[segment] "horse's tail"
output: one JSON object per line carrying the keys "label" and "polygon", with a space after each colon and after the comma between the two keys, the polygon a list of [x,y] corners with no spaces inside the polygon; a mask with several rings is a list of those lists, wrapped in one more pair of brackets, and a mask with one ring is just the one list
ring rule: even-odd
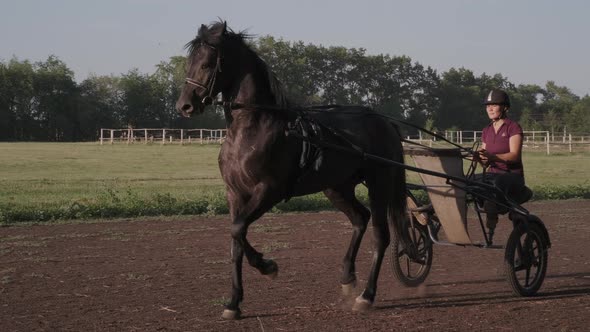
{"label": "horse's tail", "polygon": [[[388,196],[387,210],[388,216],[389,226],[401,241],[405,244],[409,242],[408,234],[404,230],[405,221],[407,217],[407,201],[406,172],[405,168],[393,166],[390,169],[390,175],[391,185],[387,186]],[[404,163],[404,158],[403,149],[401,141],[401,135],[398,126],[392,123],[396,134],[392,141],[396,142],[395,150],[396,150],[392,159],[397,162]]]}

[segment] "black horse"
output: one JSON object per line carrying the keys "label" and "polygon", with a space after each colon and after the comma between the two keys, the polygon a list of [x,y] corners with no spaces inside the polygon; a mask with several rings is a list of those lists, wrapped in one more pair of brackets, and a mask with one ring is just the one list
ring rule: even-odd
{"label": "black horse", "polygon": [[[232,296],[223,313],[224,318],[235,319],[240,317],[239,304],[243,300],[242,263],[244,253],[251,266],[259,270],[263,275],[276,276],[279,268],[274,261],[264,258],[247,240],[248,227],[276,204],[291,197],[323,191],[330,201],[350,219],[353,229],[351,243],[344,257],[341,282],[346,293],[356,285],[355,259],[369,220],[372,216],[375,250],[366,288],[356,300],[353,310],[366,310],[374,303],[378,277],[385,251],[390,242],[389,226],[400,234],[405,208],[406,190],[405,171],[398,167],[381,166],[353,155],[308,144],[302,135],[288,135],[289,131],[307,135],[323,142],[345,146],[403,163],[402,144],[398,128],[372,110],[362,107],[324,107],[320,109],[305,109],[290,105],[285,97],[280,83],[265,63],[246,43],[248,36],[228,29],[225,22],[216,22],[209,26],[201,25],[196,38],[187,44],[189,51],[186,83],[177,103],[177,110],[186,117],[203,111],[220,92],[224,103],[228,131],[219,156],[219,166],[226,187],[232,225]],[[361,181],[367,185],[370,203],[370,211],[357,200],[354,189]]]}

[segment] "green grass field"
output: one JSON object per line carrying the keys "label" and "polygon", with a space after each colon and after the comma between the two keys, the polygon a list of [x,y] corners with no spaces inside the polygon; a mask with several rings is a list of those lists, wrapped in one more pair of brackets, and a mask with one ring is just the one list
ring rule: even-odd
{"label": "green grass field", "polygon": [[0,148],[0,203],[29,204],[64,202],[75,200],[93,199],[100,195],[116,192],[131,192],[142,197],[147,197],[158,193],[190,198],[203,195],[211,190],[219,190],[223,184],[220,177],[217,163],[218,145],[192,145],[188,146],[172,145],[99,145],[95,143],[1,143]]}
{"label": "green grass field", "polygon": [[[104,216],[126,216],[158,214],[215,213],[227,212],[223,200],[223,184],[216,164],[220,145],[123,145],[99,145],[95,143],[0,143],[0,221],[42,220],[47,219]],[[564,153],[549,155],[539,152],[524,153],[527,184],[534,189],[563,187],[590,188],[590,153]],[[306,209],[301,204],[321,208],[325,203],[304,203],[300,200],[293,200],[284,209]],[[409,181],[417,182],[417,175],[409,173]],[[163,208],[149,208],[162,204]]]}

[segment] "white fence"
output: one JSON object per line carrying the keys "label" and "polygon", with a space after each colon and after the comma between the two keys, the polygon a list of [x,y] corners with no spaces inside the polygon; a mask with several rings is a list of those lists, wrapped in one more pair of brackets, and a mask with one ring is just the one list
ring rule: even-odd
{"label": "white fence", "polygon": [[[118,143],[131,144],[143,143],[176,144],[221,144],[227,133],[227,129],[166,129],[162,128],[154,129],[100,129],[100,145],[107,143],[112,144]],[[584,151],[590,151],[590,135],[574,135],[565,133],[556,136],[548,131],[524,131],[523,149],[528,150],[545,150],[548,155],[552,152],[567,151],[571,152]],[[436,133],[448,140],[461,145],[469,145],[481,139],[481,131],[464,130],[466,131],[448,131]],[[421,132],[416,136],[406,138],[430,146],[436,146],[441,144],[437,139]]]}
{"label": "white fence", "polygon": [[142,143],[146,144],[150,143],[167,144],[218,144],[222,143],[226,135],[227,129],[150,129],[146,128],[140,129],[110,129],[100,128],[100,146],[106,143],[111,144],[119,143],[130,144]]}
{"label": "white fence", "polygon": [[[569,151],[567,152],[590,151],[590,134],[586,135],[574,135],[565,133],[561,135],[552,134],[548,131],[524,131],[523,144],[523,149],[528,150],[545,150],[547,154],[554,152]],[[481,131],[446,131],[437,133],[437,134],[452,142],[462,145],[469,145],[481,139]],[[417,136],[408,137],[408,139],[431,146],[438,145],[437,139],[422,133]]]}

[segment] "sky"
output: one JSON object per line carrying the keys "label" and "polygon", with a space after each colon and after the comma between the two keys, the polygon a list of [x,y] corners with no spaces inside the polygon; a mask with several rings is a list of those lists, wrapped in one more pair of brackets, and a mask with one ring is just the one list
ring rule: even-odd
{"label": "sky", "polygon": [[407,55],[414,61],[437,70],[439,74],[453,68],[465,68],[473,71],[475,75],[500,73],[514,84],[536,84],[544,86],[548,80],[569,88],[580,97],[590,94],[590,1],[582,0],[470,0],[374,0],[286,0],[115,0],[0,0],[0,61],[7,61],[14,57],[32,62],[45,61],[49,55],[57,55],[76,75],[76,80],[81,81],[91,75],[122,75],[135,67],[144,73],[153,73],[156,64],[177,55],[185,55],[184,45],[194,37],[199,26],[223,19],[235,31],[245,30],[257,36],[268,35],[288,41],[301,41],[317,45],[362,48],[370,55],[387,54],[394,56]]}

